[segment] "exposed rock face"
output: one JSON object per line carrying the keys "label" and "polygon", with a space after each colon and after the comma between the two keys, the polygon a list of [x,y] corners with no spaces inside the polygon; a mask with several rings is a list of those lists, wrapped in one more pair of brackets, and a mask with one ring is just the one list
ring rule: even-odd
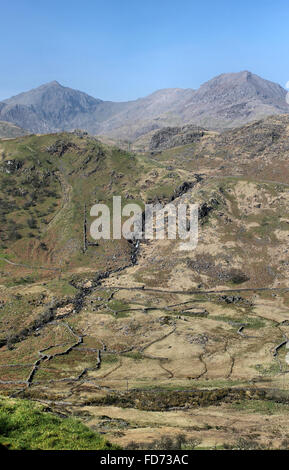
{"label": "exposed rock face", "polygon": [[258,158],[267,159],[278,159],[287,160],[289,152],[288,132],[289,124],[289,115],[280,115],[278,116],[272,116],[266,119],[251,123],[236,129],[229,130],[218,135],[213,136],[206,141],[200,141],[197,152],[200,152],[210,147],[209,151],[211,155],[215,155],[222,151],[222,155],[226,155],[226,159],[230,159],[234,157],[239,159],[242,158],[243,164],[246,157],[250,161]]}
{"label": "exposed rock face", "polygon": [[166,127],[156,132],[153,136],[150,143],[150,150],[161,150],[191,143],[198,141],[206,134],[205,130],[197,126],[189,125],[181,127]]}
{"label": "exposed rock face", "polygon": [[286,91],[278,84],[265,80],[258,76],[247,71],[237,73],[223,74],[205,83],[197,90],[192,99],[187,105],[183,115],[185,119],[193,122],[197,122],[201,125],[219,130],[226,128],[236,127],[242,124],[270,115],[275,114],[288,113],[289,108],[286,102]]}
{"label": "exposed rock face", "polygon": [[94,121],[97,113],[97,120],[100,122],[110,116],[110,110],[111,106],[107,103],[104,108],[102,101],[94,98],[82,92],[61,86],[58,82],[54,81],[6,100],[1,103],[0,114],[1,119],[11,122],[24,127],[35,133],[43,133],[56,132],[62,130],[68,130],[79,127],[91,129],[89,122]]}
{"label": "exposed rock face", "polygon": [[[35,133],[46,133],[81,128],[92,134],[102,134],[109,135],[115,138],[124,138],[133,140],[152,131],[167,127],[173,127],[180,126],[185,123],[210,129],[221,130],[239,126],[253,120],[262,118],[269,115],[288,113],[289,107],[286,101],[286,90],[279,85],[261,78],[247,71],[238,73],[224,74],[214,78],[201,86],[198,90],[178,88],[159,90],[147,97],[128,102],[112,102],[96,99],[82,92],[62,86],[56,81],[44,85],[6,100],[0,103],[0,120],[11,122]],[[185,136],[174,139],[181,141],[195,138],[194,133],[198,131],[193,129],[184,129]]]}
{"label": "exposed rock face", "polygon": [[23,162],[14,159],[12,160],[8,160],[3,162],[0,166],[0,171],[3,172],[10,174],[13,173],[21,168],[23,164]]}

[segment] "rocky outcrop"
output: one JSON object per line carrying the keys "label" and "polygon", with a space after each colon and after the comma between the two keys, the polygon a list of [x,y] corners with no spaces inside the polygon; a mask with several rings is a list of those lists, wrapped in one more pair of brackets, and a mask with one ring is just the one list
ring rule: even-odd
{"label": "rocky outcrop", "polygon": [[200,127],[191,125],[180,127],[166,127],[157,131],[152,137],[149,146],[151,151],[160,150],[164,150],[166,149],[184,145],[199,141],[207,132],[206,130]]}

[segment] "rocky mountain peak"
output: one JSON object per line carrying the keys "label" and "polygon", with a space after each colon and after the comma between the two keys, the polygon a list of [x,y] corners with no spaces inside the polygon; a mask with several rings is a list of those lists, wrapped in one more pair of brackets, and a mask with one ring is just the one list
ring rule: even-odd
{"label": "rocky mountain peak", "polygon": [[81,128],[92,134],[102,134],[117,138],[133,140],[153,130],[165,127],[182,126],[188,124],[197,125],[209,129],[221,131],[228,128],[237,127],[248,122],[271,115],[289,113],[289,107],[286,102],[286,90],[277,84],[260,77],[247,70],[236,73],[227,73],[219,75],[201,85],[197,90],[191,89],[169,88],[159,90],[143,98],[127,102],[113,102],[100,100],[80,91],[65,87],[55,80],[29,91],[0,102],[0,120],[11,122],[31,132],[44,133]]}

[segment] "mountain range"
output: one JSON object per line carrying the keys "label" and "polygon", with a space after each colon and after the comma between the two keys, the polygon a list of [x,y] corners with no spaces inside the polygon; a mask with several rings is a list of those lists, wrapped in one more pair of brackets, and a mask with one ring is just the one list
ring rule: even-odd
{"label": "mountain range", "polygon": [[145,97],[133,101],[123,102],[104,101],[90,96],[85,93],[63,86],[56,81],[50,82],[30,91],[23,93],[0,102],[0,121],[10,122],[32,133],[44,134],[53,132],[68,131],[78,128],[85,130],[93,135],[105,135],[118,139],[127,139],[133,141],[149,132],[169,126],[180,126],[186,124],[196,125],[219,131],[240,126],[249,122],[271,115],[289,113],[289,107],[286,101],[286,90],[278,84],[266,80],[248,71],[219,75],[200,86],[198,90],[173,88],[159,90]]}

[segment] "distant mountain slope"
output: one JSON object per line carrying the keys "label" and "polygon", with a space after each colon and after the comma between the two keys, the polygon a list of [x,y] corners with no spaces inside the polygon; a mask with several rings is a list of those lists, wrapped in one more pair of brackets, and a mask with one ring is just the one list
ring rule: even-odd
{"label": "distant mountain slope", "polygon": [[28,131],[25,130],[9,122],[6,122],[0,121],[0,139],[3,138],[11,138],[23,136],[28,134]]}
{"label": "distant mountain slope", "polygon": [[263,79],[262,78],[247,71],[239,73],[224,74],[214,78],[201,86],[193,96],[191,102],[187,104],[182,114],[184,121],[196,122],[200,125],[220,130],[228,128],[236,127],[251,121],[275,114],[289,113],[289,108],[286,102],[286,90],[277,84]]}
{"label": "distant mountain slope", "polygon": [[128,103],[126,107],[122,109],[115,115],[104,121],[100,127],[100,133],[111,135],[118,138],[125,138],[133,140],[142,135],[153,130],[159,129],[166,126],[182,125],[183,121],[182,115],[179,111],[185,108],[186,103],[190,102],[195,93],[193,89],[185,89],[174,88],[159,90],[145,97]]}
{"label": "distant mountain slope", "polygon": [[214,78],[201,86],[198,90],[177,88],[160,90],[146,97],[128,102],[112,102],[96,99],[82,92],[65,87],[54,81],[6,100],[0,103],[0,120],[8,121],[37,133],[44,133],[81,128],[92,134],[99,134],[108,135],[116,138],[133,140],[154,130],[169,126],[181,126],[185,124],[193,124],[216,130],[221,130],[239,126],[248,122],[265,117],[269,115],[288,113],[289,109],[285,99],[286,91],[279,85],[261,78],[247,71],[238,73],[224,74]]}
{"label": "distant mountain slope", "polygon": [[4,101],[0,105],[0,115],[1,119],[12,122],[16,124],[24,127],[35,133],[43,133],[56,132],[60,130],[70,129],[81,126],[90,130],[90,123],[96,120],[100,122],[116,112],[118,107],[118,103],[114,103],[104,102],[79,91],[64,87],[57,82],[53,81],[30,91],[23,93]]}

